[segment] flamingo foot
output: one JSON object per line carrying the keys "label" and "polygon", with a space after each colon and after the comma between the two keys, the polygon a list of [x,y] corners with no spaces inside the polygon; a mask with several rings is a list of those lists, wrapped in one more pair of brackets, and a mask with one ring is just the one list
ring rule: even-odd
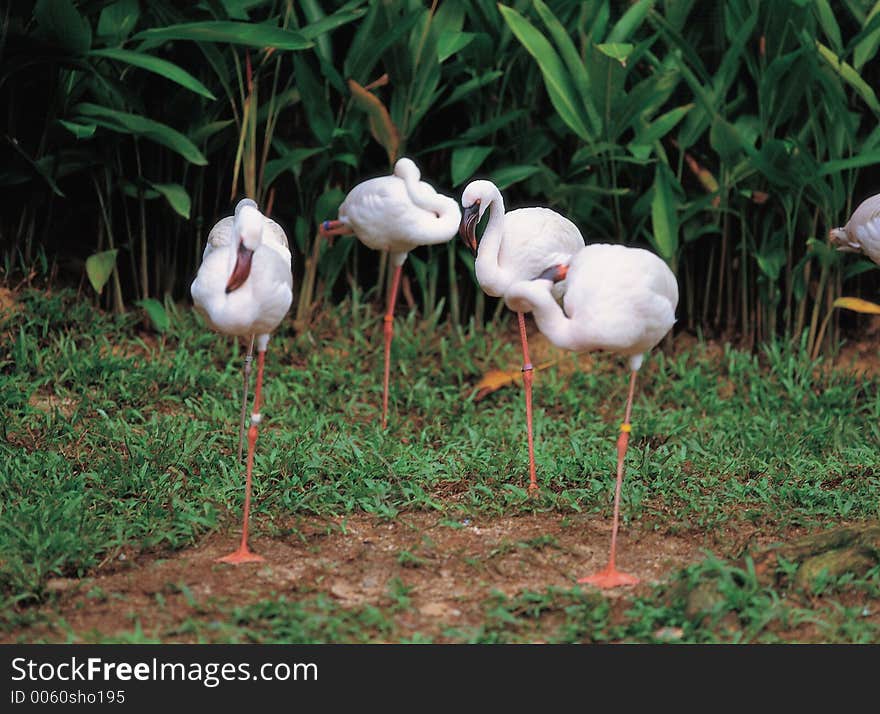
{"label": "flamingo foot", "polygon": [[528,487],[528,493],[529,497],[537,498],[540,494],[540,489],[537,483],[530,483]]}
{"label": "flamingo foot", "polygon": [[578,584],[587,584],[592,585],[601,589],[609,589],[622,586],[630,586],[638,584],[641,580],[637,577],[620,571],[610,564],[596,574],[578,579]]}
{"label": "flamingo foot", "polygon": [[214,562],[219,562],[237,565],[239,564],[265,562],[265,558],[250,551],[246,545],[242,545],[238,550],[224,557],[217,558]]}

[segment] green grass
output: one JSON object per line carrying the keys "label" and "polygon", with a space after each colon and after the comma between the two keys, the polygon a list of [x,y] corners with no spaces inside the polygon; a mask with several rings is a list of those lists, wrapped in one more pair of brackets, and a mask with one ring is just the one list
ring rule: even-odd
{"label": "green grass", "polygon": [[[754,354],[699,343],[668,358],[657,351],[647,362],[638,386],[622,511],[624,519],[665,534],[692,533],[728,558],[707,557],[646,597],[630,598],[623,607],[578,589],[531,592],[486,602],[482,626],[445,630],[442,641],[652,641],[663,627],[682,627],[681,641],[755,641],[808,626],[830,641],[880,641],[877,624],[858,613],[877,611],[878,573],[827,584],[820,597],[789,598],[781,587],[761,585],[735,562],[731,535],[747,529],[773,538],[798,525],[814,529],[880,517],[880,388],[876,379],[856,378],[809,359],[803,349],[774,346]],[[390,429],[379,428],[381,316],[358,295],[327,314],[310,333],[294,336],[287,326],[270,342],[266,370],[264,420],[256,453],[254,523],[264,535],[290,534],[292,516],[366,513],[385,520],[407,511],[432,510],[447,520],[537,512],[610,514],[616,431],[627,387],[622,362],[598,355],[593,371],[548,369],[537,376],[535,423],[541,498],[528,499],[522,396],[518,389],[505,389],[474,403],[469,388],[485,369],[519,365],[511,321],[478,332],[423,320],[414,313],[396,320]],[[67,292],[19,294],[19,310],[0,323],[0,404],[0,605],[0,632],[33,622],[50,578],[81,576],[118,553],[176,549],[195,543],[207,533],[237,525],[243,493],[240,469],[234,464],[242,351],[231,341],[206,330],[191,310],[181,307],[161,337],[142,331],[137,314],[112,318]],[[225,611],[223,626],[193,620],[192,636],[209,641],[426,641],[432,635],[400,631],[394,616],[405,608],[406,590],[398,588],[383,607],[344,608],[321,595],[278,598]],[[687,594],[705,579],[724,583],[717,611],[696,618],[685,614]],[[419,568],[421,556],[405,550],[396,557],[403,568]],[[511,550],[547,545],[518,542]]]}

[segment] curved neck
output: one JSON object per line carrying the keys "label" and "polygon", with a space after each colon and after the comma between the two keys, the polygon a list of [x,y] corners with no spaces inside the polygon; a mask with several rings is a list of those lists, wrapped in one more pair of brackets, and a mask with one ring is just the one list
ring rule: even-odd
{"label": "curved neck", "polygon": [[497,296],[504,294],[512,279],[501,267],[499,263],[499,257],[504,231],[504,223],[505,209],[503,199],[499,190],[493,186],[493,191],[489,198],[489,219],[479,244],[475,265],[478,280],[481,286],[490,294]]}
{"label": "curved neck", "polygon": [[574,351],[582,351],[589,348],[580,335],[575,322],[564,314],[563,309],[552,295],[552,284],[549,280],[518,281],[510,289],[507,295],[507,304],[514,309],[523,312],[531,312],[540,331],[557,347]]}
{"label": "curved neck", "polygon": [[456,201],[433,190],[431,186],[410,175],[406,175],[402,177],[409,198],[416,207],[435,215],[437,217],[423,222],[422,228],[425,233],[424,240],[426,244],[437,242],[447,241],[457,234],[461,217],[460,210]]}

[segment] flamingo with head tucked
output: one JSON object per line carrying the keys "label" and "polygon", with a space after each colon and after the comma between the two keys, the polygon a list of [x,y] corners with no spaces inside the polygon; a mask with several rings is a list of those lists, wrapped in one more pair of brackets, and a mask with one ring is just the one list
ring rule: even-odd
{"label": "flamingo with head tucked", "polygon": [[[475,254],[475,271],[477,280],[484,292],[493,297],[503,297],[508,307],[517,313],[524,364],[522,368],[525,397],[530,480],[529,491],[534,494],[538,490],[534,452],[532,417],[532,398],[533,368],[529,355],[524,312],[513,308],[507,298],[508,289],[518,281],[535,279],[551,267],[566,263],[572,254],[584,247],[584,240],[576,226],[566,218],[549,208],[539,207],[520,208],[506,213],[500,190],[490,181],[478,180],[470,183],[464,190],[461,201],[464,211],[460,232],[462,237]],[[476,234],[476,226],[488,209],[489,219],[478,245]],[[565,288],[564,281],[553,289],[557,297],[561,296]]]}
{"label": "flamingo with head tucked", "polygon": [[[278,224],[262,214],[253,200],[245,198],[237,204],[233,216],[224,218],[215,224],[209,235],[202,262],[190,289],[196,309],[203,314],[212,328],[224,334],[250,338],[251,349],[256,341],[258,356],[257,378],[250,426],[248,432],[248,449],[242,535],[238,550],[218,560],[229,563],[259,562],[264,559],[248,549],[248,530],[254,451],[261,417],[260,408],[265,354],[270,335],[278,326],[288,311],[292,300],[291,255],[285,233]],[[251,350],[245,365],[245,385],[249,369]],[[244,427],[244,409],[243,405],[241,431]]]}
{"label": "flamingo with head tucked", "polygon": [[[678,299],[678,286],[674,275],[664,261],[650,251],[613,244],[593,244],[580,249],[567,263],[550,269],[540,279],[520,282],[510,287],[505,295],[509,306],[518,311],[531,310],[541,332],[556,346],[576,352],[603,350],[614,352],[628,358],[631,372],[626,408],[617,445],[618,455],[610,554],[607,566],[600,572],[577,581],[606,588],[639,583],[638,577],[618,571],[616,567],[616,550],[619,521],[620,498],[625,459],[631,428],[631,414],[636,378],[645,354],[660,342],[673,326]],[[553,295],[554,280],[566,277],[566,288],[561,307]]]}
{"label": "flamingo with head tucked", "polygon": [[382,418],[383,429],[387,426],[387,419],[390,373],[390,351],[393,333],[393,317],[403,266],[409,252],[418,246],[431,245],[447,242],[455,236],[459,226],[461,213],[455,200],[439,193],[429,184],[421,180],[420,170],[410,158],[402,158],[396,161],[392,175],[373,178],[356,185],[346,196],[339,208],[337,220],[328,220],[321,223],[318,231],[324,236],[353,234],[369,248],[388,252],[395,270],[387,299],[387,309],[384,318],[384,368]]}

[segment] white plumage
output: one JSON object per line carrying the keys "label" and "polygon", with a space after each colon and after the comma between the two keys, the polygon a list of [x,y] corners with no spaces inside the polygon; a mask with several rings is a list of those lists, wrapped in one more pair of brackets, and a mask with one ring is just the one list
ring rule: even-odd
{"label": "white plumage", "polygon": [[[529,493],[537,493],[537,484],[532,421],[532,400],[533,366],[530,360],[524,314],[528,309],[520,309],[511,304],[508,294],[510,287],[521,281],[532,280],[569,262],[571,255],[584,247],[583,237],[573,223],[553,210],[542,207],[529,207],[506,212],[500,190],[489,180],[476,180],[467,185],[462,195],[463,217],[460,231],[463,239],[475,253],[475,275],[483,291],[492,297],[502,297],[508,307],[517,313],[523,358],[523,374],[529,459]],[[476,226],[488,209],[489,219],[478,245],[476,235]],[[566,289],[564,280],[552,286],[553,293],[558,299]]]}
{"label": "white plumage", "polygon": [[[201,265],[190,289],[196,309],[204,316],[212,328],[225,334],[237,336],[257,335],[257,349],[265,349],[270,333],[276,329],[288,311],[292,301],[291,255],[285,233],[277,223],[261,214],[252,200],[244,199],[236,206],[235,215],[223,218],[216,223],[209,234]],[[241,237],[245,237],[245,246],[252,251],[249,276],[238,289],[227,292],[226,288],[236,263]]]}
{"label": "white plumage", "polygon": [[[498,188],[491,181],[479,180],[470,183],[463,192],[462,203],[468,213],[468,208],[479,207],[475,216],[472,211],[466,218],[474,221],[471,232],[488,209],[489,219],[478,245],[475,266],[477,280],[484,292],[493,297],[505,297],[507,289],[516,282],[534,279],[553,266],[567,263],[571,255],[584,247],[584,240],[578,228],[568,219],[551,209],[543,207],[528,207],[506,212],[502,196]],[[561,295],[564,290],[563,285],[555,289]]]}
{"label": "white plumage", "polygon": [[462,216],[455,200],[439,193],[429,184],[422,181],[419,169],[410,158],[401,158],[396,163],[392,174],[367,180],[355,186],[346,196],[339,208],[337,221],[323,221],[320,227],[321,234],[327,236],[354,233],[360,241],[370,248],[389,252],[391,261],[395,268],[384,319],[384,336],[385,340],[382,418],[383,429],[387,424],[388,398],[390,371],[390,350],[393,332],[393,314],[403,266],[409,251],[419,246],[443,243],[454,238]]}
{"label": "white plumage", "polygon": [[553,283],[549,280],[524,281],[511,286],[507,293],[508,303],[515,309],[532,312],[539,329],[555,346],[574,351],[606,350],[640,360],[642,355],[658,344],[674,325],[678,294],[678,286],[674,275],[664,261],[650,251],[613,244],[590,244],[571,256],[561,308],[552,295]]}
{"label": "white plumage", "polygon": [[213,329],[229,335],[251,337],[250,348],[245,362],[239,452],[242,445],[251,354],[255,341],[258,352],[258,370],[248,440],[243,526],[240,546],[236,551],[218,560],[232,564],[260,562],[262,557],[250,551],[248,545],[248,527],[254,451],[261,417],[260,408],[265,354],[270,335],[278,326],[288,311],[292,301],[291,255],[285,233],[278,224],[263,215],[252,199],[244,199],[237,204],[234,215],[218,221],[210,232],[200,268],[191,287],[191,293],[196,307]]}
{"label": "white plumage", "polygon": [[593,244],[583,248],[573,256],[567,270],[567,283],[561,306],[554,297],[552,280],[546,279],[519,282],[510,287],[506,294],[509,306],[517,310],[531,310],[541,332],[558,347],[574,351],[606,350],[628,357],[631,373],[625,415],[620,429],[611,544],[608,565],[602,570],[578,581],[604,588],[636,584],[640,579],[616,569],[616,546],[619,523],[619,510],[625,458],[631,427],[630,421],[636,378],[646,352],[658,344],[674,325],[678,296],[678,286],[674,275],[666,263],[649,251],[612,244]]}
{"label": "white plumage", "polygon": [[339,208],[338,221],[357,236],[360,241],[372,249],[390,251],[394,266],[403,265],[409,251],[419,246],[447,242],[456,235],[461,217],[460,210],[455,200],[438,192],[429,184],[422,181],[420,171],[411,159],[401,158],[396,163],[392,174],[367,180],[357,185],[349,192]]}
{"label": "white plumage", "polygon": [[841,251],[862,252],[874,262],[880,264],[880,193],[866,199],[855,210],[845,226],[830,230],[830,239]]}

